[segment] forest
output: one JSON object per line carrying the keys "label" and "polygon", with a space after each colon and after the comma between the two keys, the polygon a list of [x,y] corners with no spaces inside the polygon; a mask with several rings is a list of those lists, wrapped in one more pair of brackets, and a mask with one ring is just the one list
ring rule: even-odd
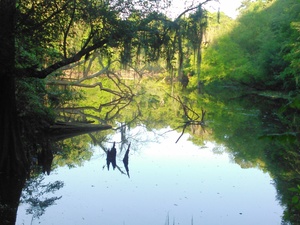
{"label": "forest", "polygon": [[[184,108],[192,111],[192,117],[187,111],[183,111],[189,123],[202,123],[205,110],[193,111],[184,104],[188,100],[194,101],[208,94],[217,98],[243,96],[261,96],[279,105],[277,112],[284,126],[275,133],[267,134],[261,137],[287,142],[299,150],[292,153],[290,171],[295,170],[288,200],[288,208],[285,217],[294,224],[299,224],[300,198],[299,167],[300,154],[299,149],[299,123],[300,95],[299,91],[300,65],[300,2],[296,0],[243,0],[239,10],[239,15],[235,20],[220,12],[210,12],[205,6],[214,0],[199,1],[190,5],[174,18],[169,18],[166,13],[171,1],[161,0],[154,1],[128,0],[80,0],[47,1],[35,0],[0,0],[0,90],[0,161],[1,191],[11,185],[16,189],[21,188],[27,177],[34,174],[35,158],[41,153],[47,156],[49,145],[47,139],[49,135],[59,140],[65,138],[66,126],[73,125],[83,133],[93,130],[109,130],[115,125],[113,121],[120,116],[120,112],[129,108],[132,114],[128,113],[127,120],[138,123],[135,119],[142,115],[144,122],[150,127],[156,125],[164,127],[164,119],[175,128],[180,118],[174,118],[166,111],[161,110],[155,115],[141,108],[142,104],[156,109],[163,104],[170,104],[170,98]],[[182,93],[180,97],[170,96],[161,91],[161,83]],[[15,214],[1,209],[0,216],[11,215]],[[7,182],[8,177],[15,177],[13,182]],[[101,96],[99,100],[86,96]],[[15,200],[8,200],[16,203],[21,196],[17,196]],[[1,193],[0,201],[6,201]],[[85,152],[83,157],[89,157],[89,153]]]}

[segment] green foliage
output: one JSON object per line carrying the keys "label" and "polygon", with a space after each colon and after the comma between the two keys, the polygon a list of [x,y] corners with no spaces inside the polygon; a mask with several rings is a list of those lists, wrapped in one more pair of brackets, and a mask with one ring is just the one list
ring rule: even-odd
{"label": "green foliage", "polygon": [[298,133],[294,132],[286,132],[284,133],[280,133],[270,134],[264,135],[260,137],[262,139],[267,138],[273,141],[286,142],[290,143],[294,143],[297,139],[297,137]]}
{"label": "green foliage", "polygon": [[81,135],[83,136],[79,136],[61,141],[57,143],[57,149],[59,149],[56,153],[56,154],[53,160],[53,168],[57,167],[58,166],[62,167],[63,166],[67,166],[70,168],[78,166],[80,166],[86,161],[90,160],[90,159],[92,155],[92,151],[90,151],[90,147],[89,144],[90,140],[87,135]]}
{"label": "green foliage", "polygon": [[46,107],[44,103],[46,94],[47,92],[45,88],[44,80],[29,79],[24,80],[18,80],[17,91],[17,105],[19,116],[22,119],[23,123],[32,124],[28,127],[39,129],[44,128],[43,122],[47,121],[47,123],[52,123],[54,119],[54,112],[50,109]]}
{"label": "green foliage", "polygon": [[281,73],[281,77],[286,80],[286,84],[287,86],[291,86],[298,90],[299,88],[300,61],[300,42],[299,38],[300,30],[300,22],[292,22],[291,24],[292,34],[292,38],[293,42],[287,44],[287,48],[291,50],[284,56],[284,60],[289,63],[289,66],[285,68],[285,70]]}
{"label": "green foliage", "polygon": [[45,98],[47,97],[47,105],[51,108],[55,109],[56,108],[68,107],[68,106],[72,105],[72,102],[81,100],[85,97],[83,97],[84,94],[82,90],[73,88],[71,85],[62,88],[58,86],[52,85],[51,86],[47,88],[47,96],[45,96]]}
{"label": "green foliage", "polygon": [[295,186],[297,187],[291,188],[290,187],[289,191],[293,192],[292,203],[299,211],[300,209],[300,185]]}
{"label": "green foliage", "polygon": [[208,47],[205,53],[202,70],[204,74],[204,79],[209,81],[222,78],[228,80],[233,79],[240,82],[261,90],[266,89],[281,91],[293,91],[297,89],[298,81],[298,44],[299,31],[298,27],[300,3],[296,1],[291,0],[287,1],[244,1],[241,10],[241,16],[232,24],[231,29],[228,33],[221,32],[219,38],[213,40],[213,44]]}
{"label": "green foliage", "polygon": [[251,77],[258,72],[255,69],[251,64],[245,55],[242,49],[235,43],[231,40],[233,39],[228,36],[224,36],[214,42],[213,46],[207,49],[204,54],[203,58],[202,73],[205,81],[212,81],[218,79],[230,79],[239,80],[242,82],[247,82],[251,81]]}
{"label": "green foliage", "polygon": [[297,96],[292,99],[292,101],[287,105],[290,107],[296,109],[300,109],[300,95],[298,94]]}
{"label": "green foliage", "polygon": [[[108,114],[109,122],[115,129],[94,136],[93,142],[101,146],[111,135],[120,130],[120,125],[133,129],[141,124],[149,130],[165,128],[182,132],[182,124],[187,121],[187,116],[184,112],[182,105],[174,98],[179,95],[183,102],[200,116],[202,107],[207,113],[204,118],[205,124],[204,129],[198,125],[186,127],[185,133],[190,135],[190,140],[202,146],[205,141],[212,140],[225,147],[214,151],[220,153],[226,149],[234,161],[243,168],[250,168],[257,167],[270,174],[274,181],[278,190],[278,197],[284,206],[287,206],[285,221],[294,221],[299,213],[298,205],[299,201],[298,192],[287,191],[287,187],[297,187],[300,170],[299,143],[298,124],[295,118],[295,124],[291,124],[289,120],[285,120],[274,113],[281,106],[265,97],[253,95],[248,98],[244,96],[239,98],[222,98],[218,96],[199,95],[195,92],[182,91],[177,85],[170,87],[160,77],[138,80],[124,80],[122,85],[116,86],[112,79],[94,78],[98,81],[103,81],[103,86],[111,90],[123,89],[125,85],[132,88],[134,96],[129,103],[111,104],[117,97],[108,92],[100,91],[98,87],[85,90],[85,98],[69,105],[76,106],[89,106],[98,109],[101,104],[101,110],[87,110],[88,118],[93,119],[97,117],[104,118]],[[73,167],[81,165],[92,157],[91,144],[91,136],[87,135],[59,142],[59,149],[54,159],[54,166],[65,166]],[[193,117],[194,113],[190,112],[188,116]]]}

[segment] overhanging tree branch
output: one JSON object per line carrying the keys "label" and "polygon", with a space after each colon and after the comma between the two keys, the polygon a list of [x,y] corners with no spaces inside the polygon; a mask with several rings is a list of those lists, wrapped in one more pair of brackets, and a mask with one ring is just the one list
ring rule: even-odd
{"label": "overhanging tree branch", "polygon": [[71,57],[67,58],[55,63],[52,65],[40,71],[35,68],[29,67],[31,68],[19,69],[17,72],[17,76],[22,77],[29,77],[42,78],[42,79],[46,77],[53,72],[63,67],[76,62],[78,61],[84,56],[97,49],[102,47],[109,42],[109,38],[103,38],[103,39],[99,41],[95,44],[86,48],[82,49],[74,55]]}
{"label": "overhanging tree branch", "polygon": [[175,22],[179,20],[182,16],[188,12],[192,11],[202,6],[203,5],[204,5],[209,2],[213,1],[220,2],[217,0],[207,0],[201,3],[196,6],[192,7],[189,8],[184,11],[178,16],[177,17],[174,21]]}

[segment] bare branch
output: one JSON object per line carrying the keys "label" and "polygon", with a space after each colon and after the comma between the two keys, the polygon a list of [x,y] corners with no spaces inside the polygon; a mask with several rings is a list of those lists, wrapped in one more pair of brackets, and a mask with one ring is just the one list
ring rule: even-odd
{"label": "bare branch", "polygon": [[207,0],[201,3],[196,6],[189,8],[182,12],[174,21],[175,22],[179,20],[183,15],[190,11],[192,11],[211,1],[216,1],[214,0]]}
{"label": "bare branch", "polygon": [[179,143],[178,142],[183,135],[187,126],[187,124],[185,124],[183,128],[182,132],[178,139],[177,139],[175,143]]}
{"label": "bare branch", "polygon": [[69,33],[74,19],[76,7],[75,8],[76,3],[75,0],[73,0],[73,7],[71,16],[70,20],[66,29],[63,33],[64,33],[63,38],[63,49],[64,57],[67,58],[67,41],[68,35]]}

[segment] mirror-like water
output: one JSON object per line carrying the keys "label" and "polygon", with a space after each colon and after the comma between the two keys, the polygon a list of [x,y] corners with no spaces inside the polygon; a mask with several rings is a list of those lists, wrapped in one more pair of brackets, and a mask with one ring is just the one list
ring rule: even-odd
{"label": "mirror-like water", "polygon": [[[197,146],[188,140],[189,135],[184,135],[176,145],[175,142],[180,134],[176,132],[165,133],[166,130],[159,130],[155,134],[145,131],[141,135],[148,140],[158,140],[144,142],[140,144],[132,142],[129,154],[129,177],[123,173],[125,169],[122,161],[125,151],[120,152],[117,143],[117,168],[108,170],[106,164],[106,154],[98,147],[92,147],[93,155],[90,161],[85,162],[83,166],[70,169],[66,167],[59,167],[43,180],[44,184],[52,183],[56,181],[64,181],[64,186],[55,192],[45,195],[60,197],[56,202],[38,217],[39,206],[29,214],[25,211],[33,207],[28,204],[21,204],[18,211],[17,224],[53,224],[124,225],[190,224],[219,225],[250,225],[281,224],[281,218],[284,210],[276,199],[276,190],[270,175],[256,168],[243,169],[232,161],[232,157],[227,151],[226,147],[207,141],[204,146]],[[113,136],[111,141],[119,141],[117,136]],[[136,128],[130,132],[136,132]]]}

